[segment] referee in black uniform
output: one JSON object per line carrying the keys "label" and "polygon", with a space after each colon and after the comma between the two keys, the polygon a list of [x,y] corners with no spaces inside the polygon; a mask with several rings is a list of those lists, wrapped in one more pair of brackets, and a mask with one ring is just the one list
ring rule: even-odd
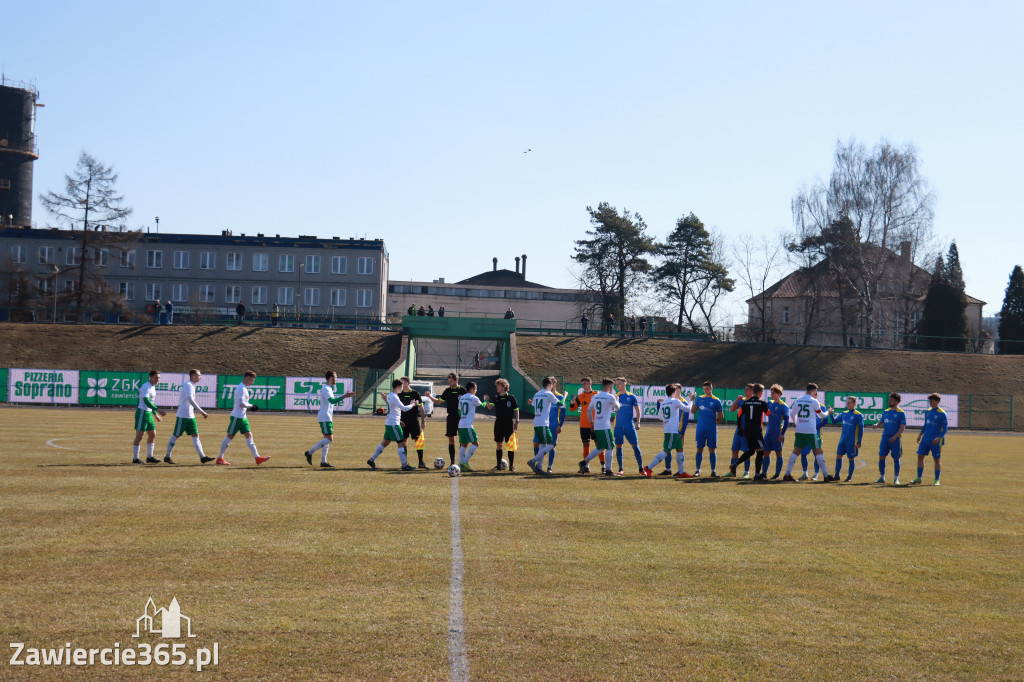
{"label": "referee in black uniform", "polygon": [[456,448],[456,439],[458,435],[459,411],[458,406],[459,398],[466,393],[466,389],[458,384],[458,375],[453,372],[448,374],[448,386],[438,399],[430,394],[426,396],[436,405],[444,404],[447,412],[446,425],[446,433],[449,443],[449,454],[450,464],[455,464]]}
{"label": "referee in black uniform", "polygon": [[[401,401],[404,405],[417,404],[416,408],[401,413],[401,425],[406,436],[411,439],[411,443],[415,444],[422,432],[424,426],[425,412],[420,404],[422,399],[419,393],[410,387],[410,378],[401,376],[402,386],[402,391],[398,394]],[[423,469],[428,468],[424,462],[424,449],[417,449],[418,461],[418,468]]]}
{"label": "referee in black uniform", "polygon": [[[515,396],[509,393],[509,382],[503,378],[499,378],[495,383],[497,394],[491,403],[495,411],[494,434],[494,439],[496,446],[496,462],[495,471],[501,470],[503,444],[507,442],[517,430],[519,422],[519,408]],[[510,449],[508,453],[509,471],[514,471],[514,451]]]}

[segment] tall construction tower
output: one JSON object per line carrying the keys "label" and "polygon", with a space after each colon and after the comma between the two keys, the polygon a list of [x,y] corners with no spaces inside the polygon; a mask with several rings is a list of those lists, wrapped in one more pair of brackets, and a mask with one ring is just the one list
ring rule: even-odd
{"label": "tall construction tower", "polygon": [[39,157],[35,139],[35,113],[37,106],[38,92],[33,85],[9,80],[0,76],[0,222],[4,226],[31,226],[33,191],[33,163]]}

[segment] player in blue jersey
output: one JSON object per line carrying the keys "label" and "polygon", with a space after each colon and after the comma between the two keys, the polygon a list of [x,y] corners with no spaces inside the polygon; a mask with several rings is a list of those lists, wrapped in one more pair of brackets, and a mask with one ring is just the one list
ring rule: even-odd
{"label": "player in blue jersey", "polygon": [[924,468],[924,459],[929,453],[933,457],[935,478],[934,485],[939,486],[941,469],[940,464],[941,450],[948,427],[947,415],[939,405],[941,398],[940,394],[934,393],[928,396],[930,408],[925,414],[925,420],[917,439],[918,446],[917,451],[918,458],[917,471],[917,476],[910,484],[921,484]]}
{"label": "player in blue jersey", "polygon": [[[745,400],[753,397],[753,384],[749,383],[745,387],[743,396],[736,399],[730,409],[731,412],[737,412],[737,427],[733,437],[731,452],[730,471],[723,475],[726,478],[735,477],[731,470],[737,465],[740,451],[747,451],[747,443],[745,434],[746,422],[744,415],[741,408]],[[751,479],[749,472],[750,466],[750,460],[744,461],[744,470],[743,479]]]}
{"label": "player in blue jersey", "polygon": [[615,453],[618,466],[618,474],[623,475],[623,443],[628,442],[631,446],[638,465],[639,474],[644,475],[642,453],[638,443],[638,430],[641,419],[641,411],[638,399],[626,390],[626,378],[620,376],[615,379],[615,386],[618,400],[620,407],[615,419],[614,431]]}
{"label": "player in blue jersey", "polygon": [[[566,417],[565,394],[560,394],[557,389],[557,380],[553,377],[547,377],[550,381],[549,391],[554,395],[555,399],[551,406],[549,416],[549,428],[552,441],[552,447],[548,453],[548,465],[546,469],[547,473],[551,473],[553,462],[555,458],[558,439]],[[535,455],[541,446],[538,442],[538,438],[535,431],[533,446]],[[532,398],[527,402],[532,405]]]}
{"label": "player in blue jersey", "polygon": [[713,386],[711,381],[704,381],[703,386],[703,395],[693,398],[691,412],[696,415],[697,422],[696,431],[696,469],[693,477],[701,476],[704,448],[708,447],[712,478],[719,477],[716,470],[717,460],[717,425],[724,420],[724,413],[722,401],[713,394]]}
{"label": "player in blue jersey", "polygon": [[879,471],[880,475],[875,483],[885,483],[885,465],[887,456],[891,454],[894,464],[894,485],[899,485],[900,461],[902,453],[901,442],[901,437],[906,428],[906,416],[902,409],[898,407],[902,397],[897,393],[890,393],[888,400],[889,408],[883,412],[880,422],[876,423],[873,428],[884,427],[879,448]]}
{"label": "player in blue jersey", "polygon": [[790,416],[790,408],[783,400],[783,389],[781,385],[775,384],[770,387],[771,400],[769,404],[767,429],[764,438],[764,449],[765,455],[763,469],[759,474],[766,479],[770,460],[771,452],[776,454],[776,464],[775,473],[770,479],[774,480],[780,477],[783,464],[783,450],[786,432],[789,426]]}
{"label": "player in blue jersey", "polygon": [[856,409],[857,403],[857,398],[849,395],[846,399],[846,411],[837,415],[833,408],[829,408],[828,413],[833,424],[842,424],[842,430],[836,454],[836,475],[838,476],[842,469],[842,460],[845,455],[848,459],[848,474],[844,482],[851,482],[855,466],[855,459],[861,446],[864,428],[864,416]]}

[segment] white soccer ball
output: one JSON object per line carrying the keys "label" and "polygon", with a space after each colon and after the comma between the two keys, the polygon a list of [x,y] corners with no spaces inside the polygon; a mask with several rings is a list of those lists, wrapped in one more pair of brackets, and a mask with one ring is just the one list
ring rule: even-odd
{"label": "white soccer ball", "polygon": [[455,464],[448,467],[448,475],[451,477],[457,477],[461,475],[461,470],[459,466]]}
{"label": "white soccer ball", "polygon": [[509,468],[509,464],[507,460],[506,459],[502,459],[499,465],[499,469],[503,471],[507,470]]}
{"label": "white soccer ball", "polygon": [[444,459],[439,457],[434,460],[433,464],[435,469],[439,470],[443,468],[444,464]]}

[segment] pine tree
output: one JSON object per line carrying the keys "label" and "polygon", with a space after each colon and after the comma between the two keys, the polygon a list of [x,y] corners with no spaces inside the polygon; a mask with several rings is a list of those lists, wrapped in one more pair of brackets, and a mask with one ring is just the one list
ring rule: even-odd
{"label": "pine tree", "polygon": [[934,350],[961,351],[966,349],[966,341],[969,337],[966,315],[966,299],[962,271],[960,265],[958,251],[954,242],[951,246],[945,260],[940,256],[937,261],[926,295],[918,331],[923,337],[920,342],[921,347]]}
{"label": "pine tree", "polygon": [[999,354],[1024,354],[1024,270],[1017,264],[1011,273],[1000,314],[999,329]]}

